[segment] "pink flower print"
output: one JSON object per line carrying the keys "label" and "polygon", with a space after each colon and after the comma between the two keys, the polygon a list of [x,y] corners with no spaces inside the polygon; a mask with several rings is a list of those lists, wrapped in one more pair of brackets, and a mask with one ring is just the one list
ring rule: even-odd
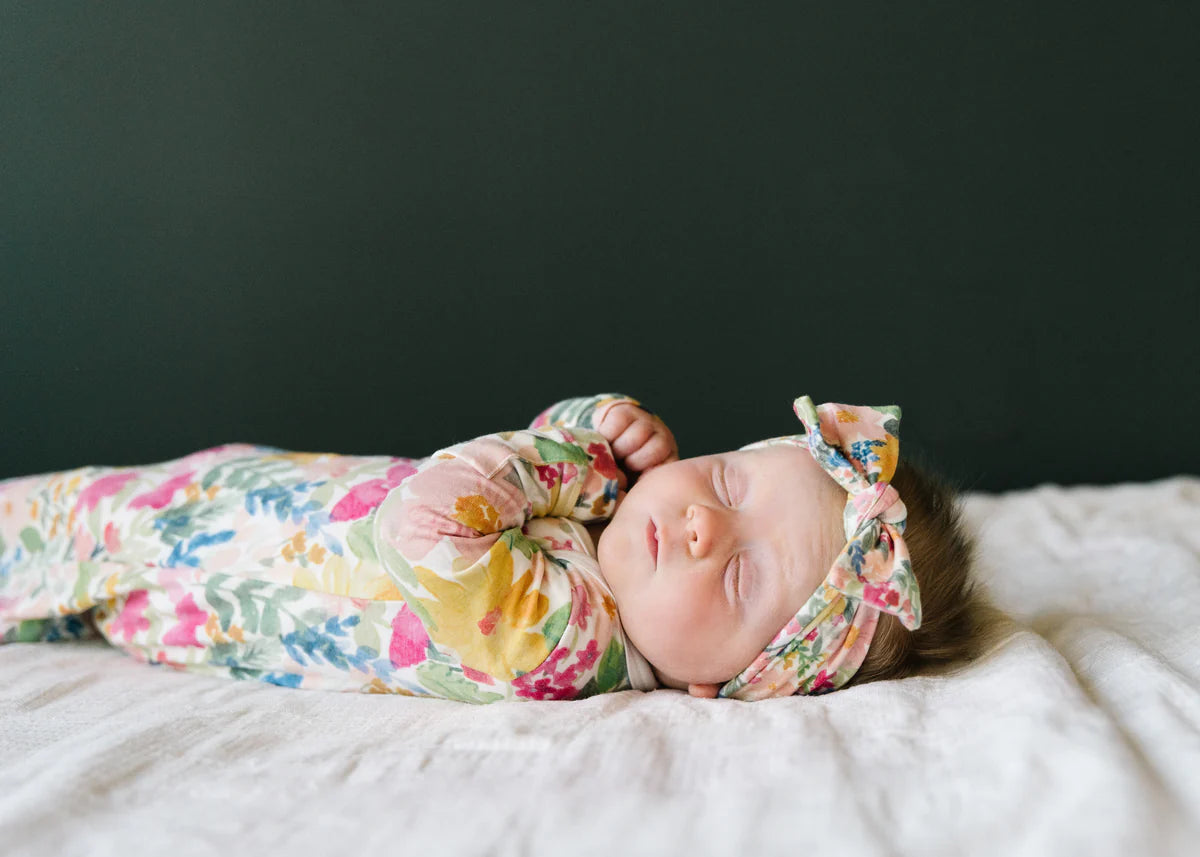
{"label": "pink flower print", "polygon": [[583,669],[590,669],[598,658],[600,653],[597,639],[592,639],[586,648],[578,653],[577,662],[578,666]]}
{"label": "pink flower print", "polygon": [[390,489],[386,479],[374,479],[355,486],[336,504],[330,514],[330,520],[334,522],[355,520],[365,516],[383,501]]}
{"label": "pink flower print", "polygon": [[171,501],[176,492],[191,483],[195,471],[189,471],[165,482],[154,490],[138,495],[129,502],[128,508],[132,510],[144,507],[159,509],[166,507]]}
{"label": "pink flower print", "polygon": [[121,541],[114,525],[111,521],[106,524],[103,536],[106,549],[110,554],[117,554],[121,548]]}
{"label": "pink flower print", "polygon": [[606,444],[596,442],[589,444],[586,451],[593,456],[592,468],[608,479],[618,479],[619,469]]}
{"label": "pink flower print", "polygon": [[477,624],[482,635],[487,636],[492,634],[501,615],[501,607],[495,607],[484,616]]}
{"label": "pink flower print", "polygon": [[165,645],[191,646],[203,648],[204,644],[196,640],[195,631],[205,624],[208,618],[207,612],[199,608],[195,603],[192,593],[188,593],[183,600],[176,604],[175,611],[176,617],[181,621],[163,636],[162,640]]}
{"label": "pink flower print", "polygon": [[561,464],[549,464],[547,465],[535,465],[535,469],[539,480],[549,489],[553,489],[558,483]]}
{"label": "pink flower print", "polygon": [[530,682],[526,680],[532,673],[516,678],[512,684],[517,688],[517,696],[538,700],[551,699],[567,699],[574,695],[575,691],[573,687],[555,687],[551,678],[541,678]]}
{"label": "pink flower print", "polygon": [[[572,539],[559,540],[548,535],[543,537],[546,542],[549,546],[551,550],[558,551],[564,550],[571,551],[576,550]],[[523,532],[526,530],[523,527]]]}
{"label": "pink flower print", "polygon": [[[163,589],[169,599],[174,603],[179,603],[185,596],[185,584],[190,576],[202,577],[206,572],[202,569],[193,569],[186,566],[168,569],[159,569],[156,575],[156,581]],[[154,567],[154,563],[146,563],[146,567]]]}
{"label": "pink flower print", "polygon": [[[572,610],[568,620],[568,626],[574,625],[585,631],[587,630],[587,619],[592,613],[586,589],[582,584],[576,584],[572,589]],[[596,644],[594,639],[591,644]]]}
{"label": "pink flower print", "polygon": [[409,561],[420,561],[446,537],[467,563],[474,563],[490,549],[494,540],[477,539],[484,526],[498,533],[524,520],[528,500],[523,492],[506,483],[493,483],[476,470],[474,464],[460,457],[439,462],[439,466],[417,472],[405,481],[404,492],[411,492],[394,512],[395,518],[383,522],[383,537]]}
{"label": "pink flower print", "polygon": [[409,667],[426,661],[426,653],[429,642],[428,635],[418,616],[405,606],[397,612],[392,622],[392,634],[389,649],[389,657],[394,667]]}
{"label": "pink flower print", "polygon": [[96,543],[92,536],[86,524],[81,524],[77,527],[75,538],[76,561],[80,562],[90,560]]}
{"label": "pink flower print", "polygon": [[559,673],[555,673],[556,665],[569,654],[569,649],[560,647],[555,649],[545,661],[534,670],[519,677],[511,683],[516,690],[517,696],[535,699],[568,699],[574,697],[578,691],[573,684],[579,670],[578,665],[572,666]]}
{"label": "pink flower print", "polygon": [[494,679],[486,673],[475,670],[464,665],[461,668],[466,677],[474,681],[490,685],[495,685]]}
{"label": "pink flower print", "polygon": [[538,478],[547,488],[552,489],[561,483],[568,483],[578,475],[578,469],[575,464],[568,462],[557,462],[552,464],[534,465]]}
{"label": "pink flower print", "polygon": [[122,610],[110,625],[109,632],[113,637],[121,634],[128,643],[137,632],[147,630],[151,624],[144,616],[144,611],[148,603],[148,592],[144,589],[132,591],[126,598]]}
{"label": "pink flower print", "polygon": [[807,693],[814,694],[827,690],[833,690],[834,686],[826,670],[822,669],[814,679]]}
{"label": "pink flower print", "polygon": [[125,472],[102,477],[90,485],[80,493],[75,512],[92,511],[101,499],[118,494],[126,483],[137,476],[137,472]]}
{"label": "pink flower print", "polygon": [[405,460],[399,464],[389,469],[386,475],[387,482],[393,487],[397,486],[407,478],[417,472],[417,468],[411,462],[411,460]]}
{"label": "pink flower print", "polygon": [[900,592],[888,585],[878,585],[866,584],[863,590],[863,599],[867,604],[878,607],[886,612],[892,612],[900,603]]}
{"label": "pink flower print", "polygon": [[355,486],[335,505],[330,516],[331,521],[345,521],[356,520],[365,516],[381,503],[390,491],[418,470],[405,460],[387,470],[386,478],[370,480]]}

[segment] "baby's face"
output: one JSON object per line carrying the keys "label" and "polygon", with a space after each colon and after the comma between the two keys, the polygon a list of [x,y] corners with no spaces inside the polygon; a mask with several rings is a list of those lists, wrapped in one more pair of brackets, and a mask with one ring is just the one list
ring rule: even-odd
{"label": "baby's face", "polygon": [[689,684],[722,684],[745,668],[815,591],[844,545],[841,520],[846,494],[801,447],[773,446],[675,461],[644,472],[618,506],[597,547],[600,567],[614,594],[625,631],[668,686],[686,689]]}

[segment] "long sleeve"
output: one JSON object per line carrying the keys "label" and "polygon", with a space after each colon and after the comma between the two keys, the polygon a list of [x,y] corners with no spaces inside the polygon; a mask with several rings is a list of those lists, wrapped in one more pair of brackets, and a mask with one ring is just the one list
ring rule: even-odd
{"label": "long sleeve", "polygon": [[536,416],[530,426],[531,429],[544,429],[550,427],[596,429],[608,410],[616,404],[625,403],[633,404],[652,414],[654,413],[637,399],[621,393],[603,393],[591,396],[568,398],[555,403]]}
{"label": "long sleeve", "polygon": [[383,565],[428,633],[432,657],[457,673],[447,685],[453,697],[473,701],[501,698],[574,698],[631,687],[625,641],[613,599],[599,571],[583,523],[610,518],[615,508],[618,472],[609,443],[592,428],[550,426],[490,434],[437,451],[384,500],[375,519],[375,541]]}

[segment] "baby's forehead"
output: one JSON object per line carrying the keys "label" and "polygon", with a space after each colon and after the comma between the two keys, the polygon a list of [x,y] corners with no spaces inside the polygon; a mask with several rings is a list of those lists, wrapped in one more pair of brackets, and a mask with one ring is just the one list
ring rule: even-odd
{"label": "baby's forehead", "polygon": [[791,445],[780,444],[750,448],[740,448],[721,451],[698,456],[693,456],[683,460],[706,461],[716,459],[725,459],[731,461],[737,461],[756,460],[767,457],[784,457],[807,456],[808,452],[801,447]]}
{"label": "baby's forehead", "polygon": [[692,467],[698,471],[723,470],[732,473],[741,472],[757,484],[788,482],[793,481],[813,463],[806,449],[783,446],[770,446],[751,449],[734,449],[681,459],[678,464]]}

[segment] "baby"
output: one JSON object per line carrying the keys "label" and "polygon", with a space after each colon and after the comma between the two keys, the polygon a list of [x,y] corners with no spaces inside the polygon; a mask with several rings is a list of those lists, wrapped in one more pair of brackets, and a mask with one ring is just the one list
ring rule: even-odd
{"label": "baby", "polygon": [[143,467],[95,467],[0,481],[0,642],[79,638],[96,632],[139,660],[287,686],[441,697],[477,703],[509,699],[567,699],[629,689],[678,688],[696,696],[747,699],[828,692],[852,683],[911,674],[926,666],[971,656],[974,594],[966,582],[972,549],[946,484],[899,458],[899,409],[794,402],[807,433],[758,441],[737,451],[680,460],[673,435],[663,421],[628,395],[606,394],[562,401],[538,415],[529,429],[491,434],[445,448],[424,459],[291,452],[238,443]]}

